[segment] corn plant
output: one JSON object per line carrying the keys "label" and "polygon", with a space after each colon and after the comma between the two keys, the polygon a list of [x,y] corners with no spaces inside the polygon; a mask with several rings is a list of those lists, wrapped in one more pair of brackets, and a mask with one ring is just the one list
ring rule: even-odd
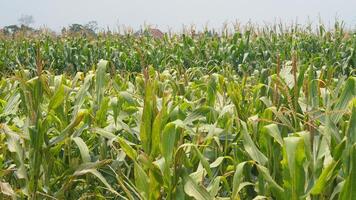
{"label": "corn plant", "polygon": [[[33,65],[19,61],[20,66],[6,67],[0,83],[0,197],[4,199],[285,199],[351,199],[355,198],[356,134],[356,79],[353,75],[353,57],[348,58],[344,48],[351,48],[354,38],[343,39],[342,29],[336,29],[333,36],[321,27],[318,35],[303,31],[297,32],[283,32],[279,35],[268,29],[255,30],[218,37],[209,35],[165,37],[159,40],[146,36],[139,39],[132,36],[118,37],[111,36],[108,40],[97,38],[90,42],[85,38],[46,38],[41,40],[23,39],[23,45],[29,45],[26,51],[35,51]],[[79,48],[65,47],[66,57],[50,57],[67,45],[73,45]],[[107,57],[119,46],[127,53],[116,53],[120,58]],[[128,55],[125,70],[121,68],[122,58]],[[105,50],[94,47],[96,43],[105,43]],[[77,68],[64,74],[70,64]],[[15,41],[1,45],[21,45]],[[11,55],[5,62],[11,66]],[[67,60],[69,65],[60,63]],[[33,48],[31,42],[37,42]],[[96,60],[101,57],[108,60]]]}

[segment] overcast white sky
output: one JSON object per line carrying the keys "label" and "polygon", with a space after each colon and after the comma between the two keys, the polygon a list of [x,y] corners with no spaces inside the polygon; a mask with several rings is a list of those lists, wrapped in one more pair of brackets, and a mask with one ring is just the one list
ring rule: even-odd
{"label": "overcast white sky", "polygon": [[293,20],[297,19],[299,23],[304,23],[309,20],[315,23],[319,22],[319,17],[327,24],[332,23],[336,17],[344,21],[348,27],[356,27],[356,0],[243,0],[129,0],[125,1],[121,0],[0,0],[0,27],[11,24],[17,24],[22,14],[32,15],[35,20],[34,26],[38,27],[45,25],[50,28],[58,31],[62,27],[74,23],[85,23],[92,20],[96,20],[101,27],[117,28],[118,24],[123,25],[130,26],[136,29],[145,22],[149,24],[157,25],[157,27],[165,30],[168,26],[180,30],[183,24],[189,25],[194,23],[199,28],[207,24],[211,27],[220,27],[225,22],[232,22],[237,20],[244,24],[250,20],[256,23],[272,23],[281,20],[286,23],[290,23]]}

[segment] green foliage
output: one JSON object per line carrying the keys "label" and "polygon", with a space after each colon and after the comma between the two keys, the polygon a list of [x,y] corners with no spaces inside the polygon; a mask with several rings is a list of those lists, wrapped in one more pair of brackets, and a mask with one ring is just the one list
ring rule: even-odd
{"label": "green foliage", "polygon": [[[347,30],[337,22],[334,29],[326,31],[323,25],[319,25],[325,31],[319,32],[310,27],[301,27],[297,25],[290,27],[280,25],[261,27],[246,26],[229,33],[218,33],[210,34],[208,31],[194,35],[189,34],[179,35],[174,34],[158,39],[148,35],[138,36],[134,34],[98,33],[96,37],[92,27],[96,26],[88,24],[88,25],[73,24],[68,28],[68,32],[79,33],[80,37],[76,35],[66,34],[57,37],[44,34],[29,38],[23,37],[0,37],[0,65],[1,73],[8,73],[16,71],[20,68],[29,70],[34,72],[36,68],[37,45],[40,47],[44,68],[59,74],[65,72],[73,74],[79,71],[87,72],[102,59],[110,61],[110,68],[138,72],[144,67],[151,65],[157,70],[162,71],[168,67],[180,68],[176,73],[181,73],[181,69],[201,67],[211,70],[218,69],[222,66],[229,66],[240,74],[251,74],[257,70],[268,69],[276,64],[277,54],[282,61],[292,60],[294,51],[298,56],[298,63],[301,69],[314,68],[318,70],[324,69],[321,75],[326,78],[336,74],[350,75],[355,72],[356,61],[355,57],[356,41],[355,33]],[[207,92],[208,97],[214,91],[214,79],[212,79]],[[290,73],[290,62],[281,71],[281,75]],[[293,80],[286,80],[287,85],[292,86]],[[206,101],[215,101],[209,97]]]}
{"label": "green foliage", "polygon": [[[96,50],[84,50],[90,43],[84,38],[74,38],[54,40],[47,38],[41,42],[35,62],[31,64],[31,56],[24,57],[23,47],[32,43],[31,39],[25,40],[21,45],[13,40],[0,45],[13,45],[25,67],[18,69],[10,61],[14,54],[7,54],[5,69],[11,71],[0,78],[0,198],[39,199],[246,199],[351,199],[355,196],[356,136],[356,79],[351,74],[353,63],[349,60],[346,68],[343,62],[348,50],[354,38],[341,39],[339,28],[333,36],[324,32],[318,35],[304,32],[295,32],[280,34],[262,31],[261,35],[255,35],[250,32],[219,37],[206,35],[195,38],[187,36],[158,39],[146,37],[138,39],[128,35],[126,39],[111,36],[106,40],[98,38]],[[73,53],[76,59],[85,59],[79,62],[71,57],[55,57],[47,52],[60,52],[65,45],[77,45],[81,49]],[[67,63],[80,62],[80,66],[69,74],[63,73]],[[121,47],[120,60],[103,53]],[[278,65],[273,53],[285,46],[285,51],[280,52],[283,65]],[[297,57],[293,59],[290,51],[292,43],[297,51]],[[97,56],[90,61],[88,55],[95,52]],[[125,71],[118,67],[118,63],[125,65]],[[47,59],[52,61],[53,66],[49,69]],[[69,47],[63,52],[76,51]],[[213,69],[206,63],[215,63]],[[105,43],[107,48],[102,49],[101,43]],[[109,59],[99,61],[98,57]],[[171,61],[166,60],[169,54]]]}

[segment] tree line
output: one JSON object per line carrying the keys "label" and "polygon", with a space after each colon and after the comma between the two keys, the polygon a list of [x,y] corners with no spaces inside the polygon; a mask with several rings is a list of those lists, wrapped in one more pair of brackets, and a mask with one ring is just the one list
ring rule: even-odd
{"label": "tree line", "polygon": [[[30,34],[34,34],[42,32],[43,29],[37,29],[32,26],[35,22],[34,17],[31,15],[22,15],[18,20],[19,24],[13,24],[5,26],[1,28],[0,27],[0,31],[3,35],[12,36],[16,35],[20,33]],[[74,23],[70,25],[67,27],[62,28],[61,33],[62,34],[79,34],[89,36],[95,36],[98,29],[98,24],[97,22],[93,20],[85,24]],[[55,32],[49,29],[50,28],[46,28],[44,29],[48,32],[54,33]]]}

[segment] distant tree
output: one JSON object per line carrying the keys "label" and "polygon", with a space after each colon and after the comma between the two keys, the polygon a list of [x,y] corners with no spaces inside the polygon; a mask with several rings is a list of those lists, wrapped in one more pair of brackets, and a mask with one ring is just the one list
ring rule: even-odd
{"label": "distant tree", "polygon": [[86,28],[82,25],[80,24],[73,24],[69,26],[68,31],[72,33],[79,33],[84,31],[85,29]]}
{"label": "distant tree", "polygon": [[20,32],[28,34],[35,33],[38,31],[28,26],[24,25],[19,26],[17,25],[8,25],[3,28],[2,32],[7,35],[13,35],[17,33],[21,33]]}
{"label": "distant tree", "polygon": [[85,28],[89,31],[91,31],[96,32],[98,29],[98,25],[97,21],[93,20],[94,21],[89,21],[85,26]]}
{"label": "distant tree", "polygon": [[92,21],[85,25],[77,24],[73,24],[68,27],[68,29],[63,29],[62,32],[63,33],[64,31],[71,34],[77,34],[88,35],[92,35],[92,36],[96,35],[95,31],[97,28],[96,22]]}
{"label": "distant tree", "polygon": [[19,31],[20,29],[21,28],[16,25],[7,25],[9,26],[5,26],[3,29],[3,32],[6,34],[13,34]]}
{"label": "distant tree", "polygon": [[21,15],[21,17],[17,20],[19,21],[19,25],[11,25],[5,26],[2,30],[3,33],[7,35],[14,35],[18,33],[30,34],[38,32],[35,29],[30,27],[31,26],[29,25],[34,23],[34,19],[33,16],[29,15]]}
{"label": "distant tree", "polygon": [[67,30],[64,26],[61,30],[61,34],[63,34],[63,35],[67,33]]}
{"label": "distant tree", "polygon": [[31,15],[21,15],[21,16],[18,20],[20,24],[21,25],[28,26],[34,23],[35,22],[33,16]]}
{"label": "distant tree", "polygon": [[34,32],[37,31],[33,28],[25,25],[21,25],[20,28],[21,31],[26,32]]}

